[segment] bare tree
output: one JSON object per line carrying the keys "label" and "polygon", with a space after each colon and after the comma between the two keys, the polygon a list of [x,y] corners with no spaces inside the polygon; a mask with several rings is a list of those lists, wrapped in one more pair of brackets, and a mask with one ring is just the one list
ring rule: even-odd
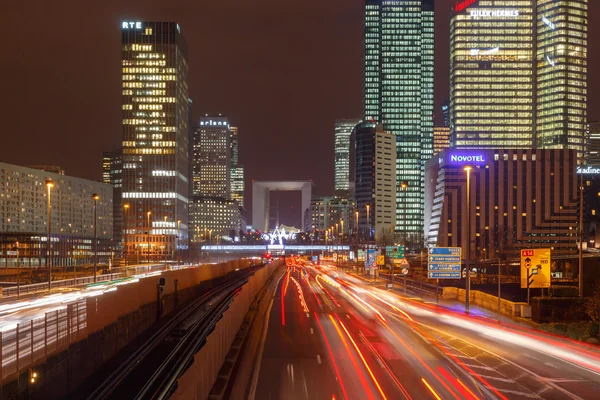
{"label": "bare tree", "polygon": [[591,297],[589,297],[586,303],[586,312],[592,321],[598,321],[600,324],[600,282],[595,287],[594,291]]}
{"label": "bare tree", "polygon": [[382,228],[377,236],[377,244],[382,247],[394,245],[395,243],[395,234],[393,230],[388,228]]}

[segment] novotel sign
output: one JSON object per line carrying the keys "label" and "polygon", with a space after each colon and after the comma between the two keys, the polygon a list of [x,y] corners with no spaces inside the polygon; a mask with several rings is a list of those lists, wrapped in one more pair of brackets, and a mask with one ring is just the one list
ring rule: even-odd
{"label": "novotel sign", "polygon": [[449,157],[449,161],[451,162],[462,163],[480,163],[485,162],[485,158],[483,154],[469,155],[464,155],[450,154]]}
{"label": "novotel sign", "polygon": [[122,29],[142,29],[142,22],[128,22],[124,21],[126,22],[122,22]]}

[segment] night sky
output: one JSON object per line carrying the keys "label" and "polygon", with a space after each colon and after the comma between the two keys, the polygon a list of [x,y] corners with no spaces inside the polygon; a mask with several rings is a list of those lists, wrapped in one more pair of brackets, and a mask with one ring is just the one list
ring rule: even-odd
{"label": "night sky", "polygon": [[[223,113],[240,130],[240,161],[246,168],[248,207],[251,196],[251,180],[314,180],[317,194],[330,195],[333,191],[333,128],[335,119],[360,117],[361,108],[361,58],[362,34],[361,15],[363,0],[205,0],[200,1],[116,0],[91,1],[73,0],[3,0],[0,29],[3,53],[0,63],[0,81],[2,89],[2,144],[0,148],[0,160],[16,164],[56,164],[65,168],[68,175],[101,180],[101,152],[117,147],[121,139],[121,111],[120,21],[125,20],[177,21],[187,41],[189,50],[189,93],[194,103],[193,114],[195,121],[204,113]],[[436,121],[440,123],[439,106],[448,96],[448,53],[449,11],[455,0],[436,0]],[[600,28],[594,22],[600,12],[599,1],[589,0],[589,13],[588,113],[590,121],[600,119],[600,78],[593,71],[599,70]],[[282,196],[282,223],[296,224],[298,215],[288,216],[291,207],[298,211],[299,196]]]}

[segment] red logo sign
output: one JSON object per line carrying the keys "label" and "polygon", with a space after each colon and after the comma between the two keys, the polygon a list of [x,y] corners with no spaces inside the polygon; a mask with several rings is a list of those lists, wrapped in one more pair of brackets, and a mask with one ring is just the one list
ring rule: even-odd
{"label": "red logo sign", "polygon": [[464,0],[460,2],[458,2],[456,3],[455,10],[456,12],[460,12],[461,11],[473,4],[476,0]]}
{"label": "red logo sign", "polygon": [[534,256],[534,250],[522,250],[521,253],[522,256]]}

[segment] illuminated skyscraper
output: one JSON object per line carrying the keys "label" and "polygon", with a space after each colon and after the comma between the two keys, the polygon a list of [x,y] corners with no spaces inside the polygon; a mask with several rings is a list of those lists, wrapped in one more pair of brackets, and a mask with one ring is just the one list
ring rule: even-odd
{"label": "illuminated skyscraper", "polygon": [[231,191],[231,157],[230,126],[227,118],[220,116],[205,116],[200,119],[200,125],[193,136],[193,178],[194,182],[193,191],[194,196],[203,196],[220,197],[226,199],[230,199]]}
{"label": "illuminated skyscraper", "polygon": [[586,161],[587,165],[593,165],[600,166],[600,122],[596,121],[591,121],[588,123],[587,152]]}
{"label": "illuminated skyscraper", "polygon": [[125,230],[128,248],[126,254],[133,255],[138,254],[140,260],[158,261],[174,255],[176,246],[186,247],[188,232],[188,200],[189,194],[188,169],[188,124],[187,47],[178,24],[171,22],[123,22],[121,26],[122,32],[122,90],[123,158],[122,194],[123,202],[129,204]]}
{"label": "illuminated skyscraper", "polygon": [[450,147],[450,128],[446,126],[434,126],[434,156]]}
{"label": "illuminated skyscraper", "polygon": [[[406,222],[408,231],[416,240],[423,230],[423,199],[424,163],[433,156],[433,126],[434,104],[433,100],[434,36],[434,0],[366,0],[364,12],[365,23],[364,38],[363,116],[365,120],[373,120],[378,124],[382,124],[384,130],[396,136],[396,182],[408,181],[408,188],[406,195]],[[396,189],[396,231],[404,230],[404,213],[405,193]]]}
{"label": "illuminated skyscraper", "polygon": [[122,149],[121,148],[103,153],[103,183],[112,185],[113,189],[113,244],[113,248],[117,253],[117,257],[121,252],[122,248],[121,245],[123,228],[122,221]]}
{"label": "illuminated skyscraper", "polygon": [[450,32],[450,91],[451,145],[461,148],[529,148],[533,147],[534,113],[533,37],[534,0],[466,0],[457,2],[451,19]]}
{"label": "illuminated skyscraper", "polygon": [[239,136],[238,127],[232,126],[230,126],[230,137],[231,159],[231,164],[232,166],[236,166],[239,162]]}
{"label": "illuminated skyscraper", "polygon": [[231,184],[231,199],[236,201],[240,207],[244,207],[244,191],[245,187],[244,180],[244,167],[239,164],[239,134],[238,127],[231,126],[230,131],[231,164],[230,176]]}
{"label": "illuminated skyscraper", "polygon": [[361,120],[339,120],[335,122],[334,150],[335,154],[335,177],[334,192],[336,196],[347,198],[350,186],[349,175],[349,163],[350,141],[350,137],[353,129]]}
{"label": "illuminated skyscraper", "polygon": [[537,148],[575,149],[580,154],[585,151],[587,91],[587,0],[537,0],[537,43],[536,50],[537,72],[537,129],[536,134]]}
{"label": "illuminated skyscraper", "polygon": [[449,100],[447,100],[443,102],[441,107],[442,111],[444,126],[449,127],[450,125],[450,104]]}

